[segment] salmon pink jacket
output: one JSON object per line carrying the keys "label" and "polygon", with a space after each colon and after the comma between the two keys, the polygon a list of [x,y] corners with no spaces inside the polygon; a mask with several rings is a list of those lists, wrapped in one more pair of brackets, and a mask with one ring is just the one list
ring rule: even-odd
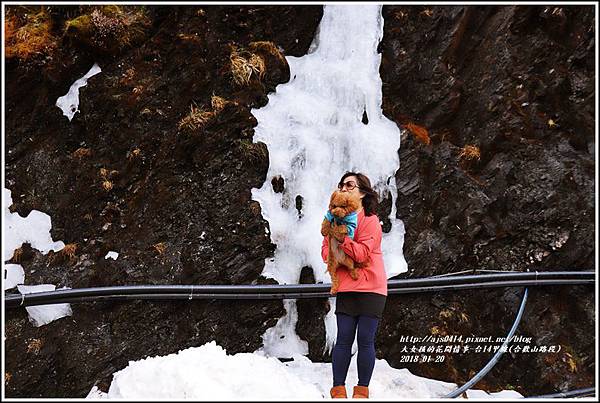
{"label": "salmon pink jacket", "polygon": [[[381,249],[382,229],[377,215],[366,216],[363,209],[358,212],[358,224],[354,236],[354,240],[347,236],[341,245],[346,254],[356,262],[361,263],[371,259],[370,264],[363,268],[358,269],[359,278],[355,280],[352,279],[347,268],[343,265],[337,270],[339,282],[338,292],[346,292],[350,291],[361,292],[371,292],[381,294],[387,296],[387,278],[384,266],[383,257]],[[329,245],[328,237],[324,237],[322,244],[322,257],[324,262],[327,263]]]}

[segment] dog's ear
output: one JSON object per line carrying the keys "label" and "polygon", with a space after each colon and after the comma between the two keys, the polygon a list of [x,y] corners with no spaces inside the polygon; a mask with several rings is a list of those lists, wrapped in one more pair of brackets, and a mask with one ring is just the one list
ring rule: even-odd
{"label": "dog's ear", "polygon": [[334,191],[331,195],[329,205],[329,207],[328,207],[330,211],[335,207],[334,203],[335,199],[337,196],[337,191]]}
{"label": "dog's ear", "polygon": [[360,206],[360,197],[357,195],[349,195],[348,202],[348,208],[349,212],[352,212],[358,210]]}

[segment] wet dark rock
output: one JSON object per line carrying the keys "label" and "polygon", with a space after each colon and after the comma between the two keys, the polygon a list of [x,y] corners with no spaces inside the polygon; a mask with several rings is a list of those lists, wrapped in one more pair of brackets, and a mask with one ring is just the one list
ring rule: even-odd
{"label": "wet dark rock", "polygon": [[[265,143],[252,144],[253,129],[257,123],[249,109],[267,104],[267,93],[290,78],[285,55],[305,55],[322,14],[322,6],[145,6],[152,21],[144,39],[137,47],[120,49],[114,57],[98,59],[96,50],[66,41],[45,65],[11,61],[7,64],[6,113],[6,178],[14,203],[12,209],[25,217],[33,208],[52,215],[52,238],[78,244],[74,258],[66,259],[60,253],[44,255],[25,247],[21,259],[28,284],[49,283],[72,288],[140,284],[274,284],[274,280],[261,277],[265,259],[273,254],[275,247],[264,229],[269,229],[249,191],[265,183],[269,155]],[[195,300],[166,302],[148,301],[74,304],[72,315],[36,329],[29,323],[24,309],[6,311],[6,394],[10,397],[84,397],[95,383],[106,392],[113,373],[135,359],[168,354],[214,340],[230,353],[254,351],[262,345],[261,335],[286,313],[281,301],[238,301]],[[265,78],[244,88],[232,83],[229,62],[231,45],[252,49],[265,59]],[[80,89],[80,110],[70,123],[54,102],[97,61],[103,70]],[[177,127],[193,105],[212,111],[211,96],[223,97],[225,104],[203,128],[190,134]],[[90,12],[90,8],[55,6],[51,12],[57,24]],[[27,350],[26,340],[40,339],[44,346],[38,354]],[[118,260],[104,259],[107,251],[118,251]],[[254,44],[262,41],[275,44],[269,49]],[[237,32],[231,29],[231,18],[241,25]],[[113,182],[110,190],[103,189],[103,181]]]}
{"label": "wet dark rock", "polygon": [[[423,122],[433,142],[426,146],[407,131],[403,131],[399,156],[397,213],[406,226],[404,253],[410,272],[397,278],[425,276],[477,269],[523,271],[594,270],[594,93],[593,8],[587,7],[531,6],[460,6],[436,7],[384,6],[384,34],[382,48],[383,113],[402,127],[407,121]],[[532,345],[562,345],[560,353],[506,354],[477,387],[492,391],[513,387],[526,396],[591,386],[594,382],[594,292],[592,287],[558,287],[530,288],[529,300],[517,334],[532,336]],[[389,297],[378,339],[378,356],[385,357],[392,366],[405,366],[415,374],[462,384],[487,363],[492,354],[447,354],[444,363],[401,363],[397,336],[401,335],[457,334],[482,336],[506,336],[520,303],[520,289],[500,289],[426,295]],[[479,158],[466,159],[464,152],[467,145],[476,145]],[[469,319],[448,321],[462,311]]]}
{"label": "wet dark rock", "polygon": [[[313,361],[324,361],[326,329],[325,328],[324,319],[331,307],[328,298],[320,298],[318,299],[297,299],[296,303],[298,315],[298,320],[296,326],[296,332],[300,338],[308,341],[309,352],[307,357]],[[312,269],[309,265],[301,269],[299,284],[315,284],[315,277]],[[325,361],[331,362],[330,357],[326,357]]]}
{"label": "wet dark rock", "polygon": [[272,188],[275,193],[282,193],[284,189],[284,186],[285,182],[284,178],[279,175],[277,175],[271,179]]}

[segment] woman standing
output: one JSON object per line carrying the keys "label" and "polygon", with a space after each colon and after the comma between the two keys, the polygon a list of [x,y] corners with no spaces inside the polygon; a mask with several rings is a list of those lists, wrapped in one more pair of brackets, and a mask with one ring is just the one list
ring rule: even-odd
{"label": "woman standing", "polygon": [[[347,398],[345,382],[351,358],[351,350],[357,329],[358,357],[357,355],[358,385],[353,388],[353,398],[369,398],[368,387],[375,364],[375,334],[384,309],[387,296],[387,279],[381,250],[382,228],[375,210],[378,203],[377,194],[372,188],[368,177],[360,173],[346,172],[341,179],[337,187],[343,192],[355,192],[360,196],[362,205],[358,212],[358,224],[353,239],[345,235],[338,238],[345,253],[357,263],[369,263],[364,267],[359,269],[359,280],[353,280],[345,266],[338,269],[339,286],[336,298],[337,338],[332,354],[333,386],[330,392],[332,398]],[[324,237],[322,245],[322,257],[326,263],[328,252],[328,238]]]}

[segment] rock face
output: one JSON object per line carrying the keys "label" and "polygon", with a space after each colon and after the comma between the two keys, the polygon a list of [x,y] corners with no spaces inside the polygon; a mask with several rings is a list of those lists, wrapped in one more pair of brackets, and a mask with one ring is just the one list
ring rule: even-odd
{"label": "rock face", "polygon": [[[385,6],[383,12],[385,21],[381,68],[384,115],[405,127],[400,150],[400,167],[396,175],[399,192],[396,208],[406,227],[404,252],[409,268],[408,278],[477,269],[500,270],[594,270],[594,245],[594,10],[590,7],[475,6],[423,7]],[[563,345],[559,353],[506,354],[478,386],[495,390],[514,386],[523,395],[533,395],[594,385],[594,289],[584,286],[532,288],[518,334],[532,337],[531,345]],[[392,366],[404,365],[418,375],[463,383],[487,363],[493,353],[445,354],[444,363],[402,363],[400,351],[405,344],[397,342],[399,335],[443,335],[506,336],[518,310],[521,290],[508,288],[389,298],[378,339],[378,356],[387,358]]]}
{"label": "rock face", "polygon": [[[102,10],[101,22],[122,14],[150,21],[142,36],[128,46],[107,46],[106,36],[87,27],[87,41],[71,41],[62,28],[93,12],[91,8],[71,7],[46,8],[37,18],[51,21],[57,44],[27,58],[9,57],[6,66],[6,187],[12,191],[14,211],[26,216],[33,208],[51,214],[53,238],[76,244],[75,256],[43,255],[25,246],[20,259],[28,284],[50,283],[71,288],[134,284],[257,284],[273,282],[260,277],[265,258],[272,256],[275,247],[267,234],[268,223],[262,218],[259,204],[251,200],[251,188],[263,186],[268,166],[268,152],[265,144],[252,145],[253,128],[257,123],[249,110],[266,104],[266,94],[289,79],[289,67],[282,55],[305,55],[322,15],[322,6],[154,7]],[[281,301],[202,301],[165,303],[142,301],[131,303],[73,304],[74,315],[37,329],[30,325],[24,309],[6,311],[6,394],[11,397],[84,397],[96,382],[102,390],[107,390],[113,372],[142,357],[167,354],[215,340],[230,353],[256,351],[262,344],[261,335],[285,313]],[[88,71],[95,61],[103,70],[80,89],[80,110],[70,122],[53,103],[68,91],[70,85]],[[14,25],[24,27],[32,8],[11,7]],[[233,59],[241,69],[248,82],[235,84]],[[117,260],[103,258],[110,250],[120,253]],[[115,32],[126,29],[113,22]],[[192,105],[198,113],[190,117]]]}
{"label": "rock face", "polygon": [[[290,78],[284,55],[305,55],[322,15],[322,6],[245,6],[95,7],[85,6],[7,7],[7,23],[14,31],[31,23],[35,46],[25,47],[7,34],[6,85],[6,187],[12,191],[13,210],[25,215],[35,208],[51,215],[53,239],[76,245],[73,257],[59,253],[43,255],[25,245],[19,257],[28,284],[50,283],[71,288],[133,284],[269,284],[259,273],[275,248],[265,231],[268,226],[249,190],[264,183],[269,161],[266,145],[251,143],[256,121],[249,109],[266,105],[268,93]],[[397,212],[406,225],[404,252],[410,271],[401,277],[422,277],[465,270],[592,270],[594,266],[594,10],[592,6],[447,6],[384,6],[384,36],[381,45],[384,114],[403,129],[399,155]],[[253,351],[262,345],[261,335],[285,313],[281,301],[177,301],[167,303],[143,302],[72,304],[74,315],[34,329],[23,310],[6,310],[6,397],[84,397],[95,383],[106,392],[112,373],[143,357],[168,354],[215,339],[229,353]],[[477,387],[493,391],[511,387],[528,396],[590,386],[594,380],[594,296],[592,286],[532,288],[518,334],[532,338],[530,346],[561,345],[559,353],[507,353]],[[522,291],[516,287],[435,294],[389,296],[377,338],[377,357],[422,376],[462,383],[484,366],[494,353],[439,353],[444,362],[407,363],[400,336],[454,335],[505,337],[516,315]],[[298,334],[309,342],[311,360],[331,361],[323,351],[327,300],[298,300]],[[70,122],[54,104],[97,61],[102,70],[80,89],[80,110]],[[301,283],[315,282],[310,267],[302,269]],[[389,201],[381,201],[380,218],[390,211]],[[103,258],[110,250],[119,252],[117,261]]]}

